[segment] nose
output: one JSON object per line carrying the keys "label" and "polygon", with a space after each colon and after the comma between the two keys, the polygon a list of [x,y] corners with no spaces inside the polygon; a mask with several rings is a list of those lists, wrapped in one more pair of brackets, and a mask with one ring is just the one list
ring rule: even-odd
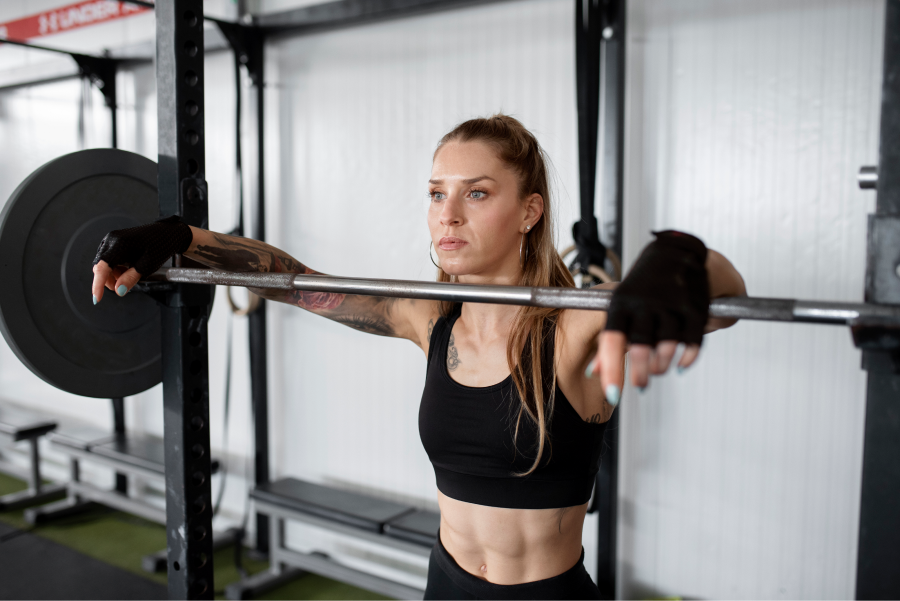
{"label": "nose", "polygon": [[462,210],[464,205],[455,195],[450,195],[442,204],[440,218],[441,225],[446,226],[457,226],[462,224],[463,220]]}

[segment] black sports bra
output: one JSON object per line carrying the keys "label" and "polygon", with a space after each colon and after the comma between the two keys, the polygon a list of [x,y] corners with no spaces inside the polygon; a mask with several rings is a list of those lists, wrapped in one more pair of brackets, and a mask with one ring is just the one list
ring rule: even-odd
{"label": "black sports bra", "polygon": [[[448,343],[453,326],[462,311],[459,306],[448,318],[441,317],[433,328],[428,356],[427,374],[419,412],[419,432],[424,447],[434,467],[438,489],[448,497],[473,504],[507,508],[536,509],[568,507],[586,503],[590,498],[595,477],[599,469],[602,442],[606,424],[595,424],[584,421],[557,386],[554,409],[548,425],[550,445],[545,447],[539,467],[528,476],[515,476],[530,469],[536,456],[538,438],[537,429],[526,415],[522,416],[517,441],[513,441],[520,402],[511,376],[490,387],[467,387],[453,380],[446,369]],[[542,373],[549,374],[554,354],[555,327],[546,338]]]}

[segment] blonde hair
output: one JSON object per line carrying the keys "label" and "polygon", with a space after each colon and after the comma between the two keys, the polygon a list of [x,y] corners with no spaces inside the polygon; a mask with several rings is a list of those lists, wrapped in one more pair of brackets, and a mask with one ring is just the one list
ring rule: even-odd
{"label": "blonde hair", "polygon": [[[481,141],[495,148],[499,157],[519,176],[519,196],[522,200],[537,192],[544,200],[543,216],[525,237],[522,252],[525,261],[520,285],[529,286],[575,287],[574,280],[556,250],[552,206],[546,156],[535,137],[516,119],[508,115],[498,114],[491,117],[471,119],[460,124],[442,138],[435,152],[435,157],[442,146],[451,141]],[[536,426],[539,434],[537,455],[530,469],[517,475],[524,476],[532,473],[538,468],[545,449],[549,444],[549,420],[554,408],[556,384],[556,368],[552,361],[549,366],[542,365],[543,349],[546,338],[554,332],[561,309],[520,307],[516,315],[507,344],[507,360],[515,387],[521,401],[516,421],[514,441],[517,437],[523,416]],[[452,313],[457,303],[443,300],[440,305],[441,314],[446,317]],[[438,268],[438,282],[453,282],[457,279]],[[549,390],[545,385],[545,367],[551,370]],[[522,361],[518,361],[519,349],[523,349]]]}

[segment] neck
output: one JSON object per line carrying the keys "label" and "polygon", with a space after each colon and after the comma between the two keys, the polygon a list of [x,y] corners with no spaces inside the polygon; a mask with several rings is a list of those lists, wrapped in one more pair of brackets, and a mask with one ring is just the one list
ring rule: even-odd
{"label": "neck", "polygon": [[[478,333],[480,338],[487,339],[498,337],[507,337],[519,308],[513,305],[503,305],[479,303],[463,303],[461,318],[467,324],[473,326],[474,331]],[[458,277],[459,283],[484,285],[505,286],[514,286],[521,285],[522,273],[521,267],[517,263],[490,275],[484,274],[470,274]]]}

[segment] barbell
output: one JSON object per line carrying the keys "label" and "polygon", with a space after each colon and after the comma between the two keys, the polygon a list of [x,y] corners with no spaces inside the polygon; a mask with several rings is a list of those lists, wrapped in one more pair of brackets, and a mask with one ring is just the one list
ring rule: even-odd
{"label": "barbell", "polygon": [[[125,397],[141,392],[161,382],[161,332],[159,307],[150,294],[131,294],[95,306],[87,299],[92,280],[92,261],[100,240],[109,231],[152,221],[158,216],[155,162],[139,155],[120,150],[92,149],[65,155],[38,168],[13,192],[0,215],[0,314],[0,331],[15,354],[29,369],[50,384],[74,394],[102,398]],[[154,280],[185,284],[220,285],[422,299],[591,310],[607,310],[613,293],[607,290],[542,287],[499,286],[274,273],[234,273],[213,270],[169,267],[152,274],[138,290],[152,290]],[[712,300],[709,314],[722,318],[855,326],[876,325],[900,328],[900,306],[771,298],[741,297]]]}

